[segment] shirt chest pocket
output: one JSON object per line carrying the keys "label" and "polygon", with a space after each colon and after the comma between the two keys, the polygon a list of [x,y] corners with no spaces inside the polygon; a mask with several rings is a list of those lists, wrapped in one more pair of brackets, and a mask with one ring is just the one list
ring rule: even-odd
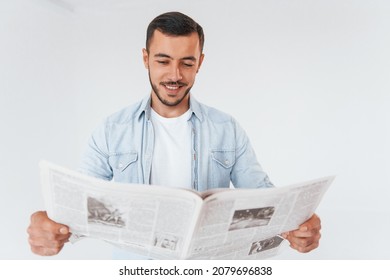
{"label": "shirt chest pocket", "polygon": [[113,171],[113,180],[117,182],[132,183],[139,183],[139,173],[138,154],[135,152],[131,152],[127,153],[123,153],[111,155],[109,158],[109,162],[111,167]]}
{"label": "shirt chest pocket", "polygon": [[214,188],[220,188],[225,187],[223,188],[229,187],[230,183],[230,174],[233,167],[235,163],[235,150],[212,150],[211,153],[211,166],[213,171],[211,175],[211,181]]}

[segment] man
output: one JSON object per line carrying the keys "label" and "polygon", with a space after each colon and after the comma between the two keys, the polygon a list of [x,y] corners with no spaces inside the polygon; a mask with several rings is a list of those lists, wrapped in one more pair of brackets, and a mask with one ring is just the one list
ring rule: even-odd
{"label": "man", "polygon": [[[201,26],[186,15],[176,12],[159,15],[148,25],[146,47],[143,51],[143,61],[148,72],[152,89],[151,95],[140,102],[111,116],[93,133],[81,164],[81,172],[104,179],[130,183],[150,184],[190,188],[201,191],[211,188],[223,187],[228,188],[231,181],[235,188],[262,188],[273,187],[266,174],[261,168],[245,133],[232,117],[198,102],[189,94],[204,58],[203,50],[204,36]],[[40,255],[53,255],[59,253],[70,236],[69,228],[49,219],[44,211],[39,211],[32,215],[30,225],[28,229],[30,246],[33,252]],[[319,217],[314,215],[298,229],[282,235],[289,240],[291,247],[301,252],[308,252],[318,247],[321,227]]]}

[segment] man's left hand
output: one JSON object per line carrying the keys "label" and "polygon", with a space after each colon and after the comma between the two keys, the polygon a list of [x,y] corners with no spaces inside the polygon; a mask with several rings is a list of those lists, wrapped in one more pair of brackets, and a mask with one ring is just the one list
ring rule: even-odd
{"label": "man's left hand", "polygon": [[288,232],[282,234],[282,236],[290,242],[290,247],[300,252],[305,253],[309,252],[314,249],[316,249],[319,245],[319,241],[321,237],[320,231],[321,227],[321,221],[319,217],[315,214],[313,214],[310,219],[309,219],[301,225],[297,228],[299,229]]}

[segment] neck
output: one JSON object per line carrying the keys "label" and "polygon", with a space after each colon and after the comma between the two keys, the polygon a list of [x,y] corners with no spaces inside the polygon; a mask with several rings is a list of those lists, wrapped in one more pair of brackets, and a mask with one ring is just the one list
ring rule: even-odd
{"label": "neck", "polygon": [[178,117],[182,115],[189,110],[189,93],[179,104],[172,106],[166,105],[162,103],[154,93],[152,93],[151,100],[151,106],[154,110],[157,113],[161,116],[167,118],[171,118]]}

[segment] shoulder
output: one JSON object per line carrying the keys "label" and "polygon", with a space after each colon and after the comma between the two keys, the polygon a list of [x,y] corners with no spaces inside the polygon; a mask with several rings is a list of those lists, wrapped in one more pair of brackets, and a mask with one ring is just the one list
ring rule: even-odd
{"label": "shoulder", "polygon": [[142,114],[144,114],[145,108],[147,103],[149,99],[145,99],[138,102],[123,108],[112,114],[102,119],[94,130],[93,135],[100,135],[100,137],[105,137],[109,134],[113,132],[118,132],[122,133],[130,127],[139,127],[138,124],[142,122]]}
{"label": "shoulder", "polygon": [[235,121],[233,117],[229,114],[222,111],[213,107],[206,105],[195,100],[194,99],[194,104],[195,114],[200,114],[200,115],[203,120],[208,121],[215,123],[234,123]]}
{"label": "shoulder", "polygon": [[106,125],[121,124],[126,124],[130,123],[139,117],[143,110],[142,108],[143,100],[123,108],[120,110],[112,114],[107,117],[106,118],[104,122]]}
{"label": "shoulder", "polygon": [[198,109],[194,111],[195,113],[201,121],[200,122],[201,126],[207,128],[212,131],[214,135],[220,135],[224,137],[227,135],[235,135],[235,138],[241,142],[245,142],[247,138],[245,130],[241,126],[235,118],[231,115],[227,113],[215,108],[198,102],[194,100],[195,105],[193,107]]}
{"label": "shoulder", "polygon": [[212,107],[205,105],[204,106],[204,110],[206,118],[216,122],[232,122],[234,119],[231,115],[213,107]]}

